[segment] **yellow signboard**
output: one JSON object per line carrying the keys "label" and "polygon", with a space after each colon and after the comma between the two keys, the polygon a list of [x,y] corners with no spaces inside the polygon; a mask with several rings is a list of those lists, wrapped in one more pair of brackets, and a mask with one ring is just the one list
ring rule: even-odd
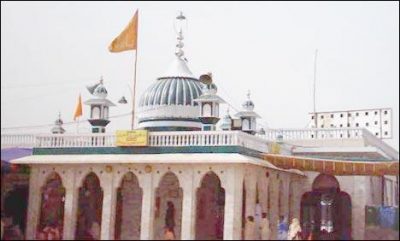
{"label": "yellow signboard", "polygon": [[131,130],[125,131],[121,130],[117,130],[116,133],[116,146],[147,146],[148,144],[148,131],[146,130]]}

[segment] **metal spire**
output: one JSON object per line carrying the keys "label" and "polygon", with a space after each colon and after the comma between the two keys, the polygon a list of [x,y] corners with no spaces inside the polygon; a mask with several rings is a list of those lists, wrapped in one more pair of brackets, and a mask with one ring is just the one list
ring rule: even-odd
{"label": "metal spire", "polygon": [[184,45],[183,41],[184,37],[183,38],[183,33],[182,29],[183,21],[186,21],[186,17],[184,16],[182,11],[181,10],[179,14],[176,18],[176,20],[175,25],[176,23],[179,27],[179,30],[175,29],[175,30],[177,33],[177,41],[175,55],[178,57],[186,60],[184,56],[184,52],[183,49]]}

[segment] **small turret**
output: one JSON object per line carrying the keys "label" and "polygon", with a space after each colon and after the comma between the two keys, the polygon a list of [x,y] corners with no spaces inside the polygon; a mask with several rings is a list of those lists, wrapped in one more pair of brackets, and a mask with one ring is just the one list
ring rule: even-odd
{"label": "small turret", "polygon": [[105,127],[110,121],[108,120],[109,116],[109,107],[116,105],[106,98],[108,94],[107,90],[103,84],[103,79],[101,78],[98,84],[91,87],[88,87],[88,91],[95,97],[88,100],[84,103],[90,106],[90,117],[88,121],[92,126],[92,133],[105,133]]}
{"label": "small turret", "polygon": [[202,130],[208,131],[213,130],[217,130],[215,125],[219,120],[219,103],[225,103],[225,101],[217,95],[217,86],[213,82],[211,73],[208,74],[200,76],[200,80],[204,85],[202,90],[203,94],[193,101],[197,103],[199,107],[200,111],[199,119],[201,120],[202,124]]}
{"label": "small turret", "polygon": [[58,119],[56,119],[54,127],[51,130],[52,134],[61,134],[65,133],[65,129],[62,127],[63,123],[62,119],[61,118],[61,114],[59,111]]}
{"label": "small turret", "polygon": [[254,104],[250,98],[250,90],[247,95],[247,99],[242,105],[243,110],[237,113],[235,116],[240,118],[241,120],[241,130],[250,134],[255,134],[257,130],[256,127],[257,126],[256,119],[261,117],[255,112],[254,111]]}

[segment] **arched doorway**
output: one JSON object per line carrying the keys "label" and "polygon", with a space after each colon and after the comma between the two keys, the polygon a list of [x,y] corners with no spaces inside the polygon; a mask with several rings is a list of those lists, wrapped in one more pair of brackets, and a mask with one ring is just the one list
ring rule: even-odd
{"label": "arched doorway", "polygon": [[[9,191],[5,194],[4,203],[4,207],[2,213],[4,222],[9,224],[16,227],[20,230],[21,235],[11,235],[11,237],[16,238],[22,238],[25,233],[28,202],[29,190],[29,186],[25,185],[13,185],[13,189]],[[4,228],[4,237],[7,237],[6,233],[8,228]]]}
{"label": "arched doorway", "polygon": [[196,224],[196,240],[223,240],[224,219],[225,197],[225,190],[222,188],[220,180],[216,174],[212,172],[208,172],[203,178],[200,188],[198,188],[196,196],[197,201]]}
{"label": "arched doorway", "polygon": [[41,204],[40,215],[38,224],[37,229],[37,236],[39,240],[48,239],[56,239],[54,240],[62,239],[63,227],[64,211],[65,193],[65,189],[62,184],[62,181],[60,177],[57,173],[53,172],[48,176],[44,185],[41,189]]}
{"label": "arched doorway", "polygon": [[182,209],[183,191],[180,187],[179,181],[176,175],[171,172],[167,172],[162,178],[156,191],[155,205],[154,228],[154,239],[159,240],[163,240],[166,238],[165,235],[166,228],[168,228],[173,234],[176,240],[179,240],[181,237],[181,229]]}
{"label": "arched doorway", "polygon": [[82,185],[79,189],[78,209],[77,214],[77,222],[75,235],[75,239],[80,240],[86,240],[90,239],[99,240],[101,232],[102,209],[103,201],[103,191],[100,185],[100,181],[95,173],[91,172],[85,178]]}
{"label": "arched doorway", "polygon": [[139,185],[138,179],[132,172],[128,172],[123,178],[120,186],[117,191],[117,205],[116,210],[115,233],[115,240],[140,240],[141,221],[142,201],[142,190]]}
{"label": "arched doorway", "polygon": [[351,198],[347,193],[340,191],[340,187],[338,181],[334,176],[325,174],[320,174],[314,181],[312,185],[312,191],[303,194],[301,202],[301,223],[304,234],[308,236],[312,233],[314,239],[322,239],[349,240],[351,237]]}

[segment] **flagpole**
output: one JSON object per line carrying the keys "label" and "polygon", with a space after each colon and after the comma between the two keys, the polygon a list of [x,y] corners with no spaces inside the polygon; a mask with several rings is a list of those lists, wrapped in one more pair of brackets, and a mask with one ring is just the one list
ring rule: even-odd
{"label": "flagpole", "polygon": [[[136,41],[135,61],[134,66],[134,79],[133,83],[132,100],[132,113],[131,126],[131,130],[134,130],[135,111],[135,98],[136,84],[137,66],[138,47],[138,41]],[[137,36],[136,36],[138,39],[138,23],[137,26],[137,30],[136,32]],[[137,11],[137,24],[138,22],[139,14]]]}
{"label": "flagpole", "polygon": [[79,131],[79,117],[76,119],[78,119],[77,122],[77,130],[76,130],[78,135]]}

